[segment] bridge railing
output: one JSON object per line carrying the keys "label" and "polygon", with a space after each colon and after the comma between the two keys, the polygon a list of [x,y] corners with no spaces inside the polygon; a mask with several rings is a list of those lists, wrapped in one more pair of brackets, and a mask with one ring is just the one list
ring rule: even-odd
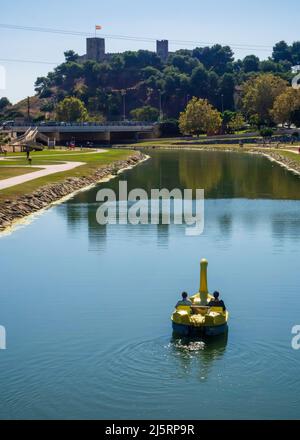
{"label": "bridge railing", "polygon": [[147,122],[131,121],[122,122],[118,121],[108,121],[103,123],[91,122],[82,122],[84,123],[76,122],[50,122],[32,123],[26,122],[22,124],[18,122],[10,123],[6,125],[3,125],[3,128],[18,127],[35,127],[39,128],[48,127],[142,127],[140,126],[149,127],[153,127],[156,123]]}

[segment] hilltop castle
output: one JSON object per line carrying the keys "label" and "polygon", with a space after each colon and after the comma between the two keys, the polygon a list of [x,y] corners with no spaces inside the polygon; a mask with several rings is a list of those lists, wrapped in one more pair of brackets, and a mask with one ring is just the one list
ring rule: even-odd
{"label": "hilltop castle", "polygon": [[[87,38],[86,43],[86,54],[79,57],[80,62],[84,62],[89,60],[93,61],[102,62],[110,58],[111,54],[106,53],[105,46],[105,38],[94,37],[92,38]],[[169,55],[169,44],[168,40],[158,40],[156,43],[156,51],[157,55],[161,58],[163,62],[166,62]]]}

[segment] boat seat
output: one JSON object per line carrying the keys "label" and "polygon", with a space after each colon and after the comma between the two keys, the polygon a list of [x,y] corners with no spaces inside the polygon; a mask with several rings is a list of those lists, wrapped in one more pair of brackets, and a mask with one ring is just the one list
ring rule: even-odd
{"label": "boat seat", "polygon": [[225,314],[223,313],[225,313],[223,307],[211,307],[210,312],[219,313]]}
{"label": "boat seat", "polygon": [[178,312],[187,312],[189,315],[191,312],[191,306],[185,306],[181,305],[177,307],[176,310]]}

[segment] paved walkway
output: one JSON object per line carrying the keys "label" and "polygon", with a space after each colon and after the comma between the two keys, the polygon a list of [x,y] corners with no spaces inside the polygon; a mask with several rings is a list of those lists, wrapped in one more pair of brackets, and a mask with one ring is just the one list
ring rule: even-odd
{"label": "paved walkway", "polygon": [[[31,166],[30,168],[36,168],[40,171],[37,171],[23,175],[17,176],[3,180],[0,180],[0,191],[20,184],[56,173],[68,171],[86,164],[83,162],[67,162],[59,165],[35,166]],[[23,168],[29,168],[28,165]],[[41,171],[41,167],[43,168]]]}
{"label": "paved walkway", "polygon": [[[62,172],[69,171],[85,164],[85,162],[65,162],[61,164],[45,165],[35,165],[31,166],[25,165],[6,166],[12,168],[10,167],[35,168],[39,170],[34,172],[17,176],[3,180],[0,180],[0,191],[23,183],[53,174]],[[108,150],[98,150],[93,152],[87,153],[81,153],[83,154],[87,154],[104,153]],[[16,157],[2,157],[0,159],[1,161],[16,159]],[[72,154],[68,154],[67,156],[80,154],[80,152]],[[47,155],[42,155],[39,157],[48,157]],[[59,155],[66,157],[65,153]],[[54,156],[49,154],[50,158]],[[34,156],[37,158],[38,156]]]}
{"label": "paved walkway", "polygon": [[299,151],[298,148],[300,147],[297,147],[297,149],[292,149],[294,150],[290,149],[283,149],[282,151],[290,152],[295,154],[299,155]]}

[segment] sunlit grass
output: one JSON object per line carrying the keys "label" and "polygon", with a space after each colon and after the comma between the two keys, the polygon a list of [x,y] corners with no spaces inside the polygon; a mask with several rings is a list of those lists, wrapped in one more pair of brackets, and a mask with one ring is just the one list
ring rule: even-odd
{"label": "sunlit grass", "polygon": [[280,154],[290,159],[300,163],[300,154],[297,152],[293,153],[293,152],[284,151],[280,150]]}
{"label": "sunlit grass", "polygon": [[13,168],[7,168],[4,167],[0,168],[0,180],[8,179],[9,178],[34,172],[40,170],[37,168]]}
{"label": "sunlit grass", "polygon": [[[0,191],[0,202],[9,199],[14,199],[25,194],[29,194],[35,191],[40,187],[48,184],[61,183],[66,179],[70,177],[85,177],[94,173],[95,171],[115,162],[127,159],[134,152],[131,150],[114,150],[110,149],[103,153],[87,154],[81,152],[69,157],[67,161],[84,162],[85,164],[72,170],[58,173],[43,177]],[[62,159],[61,157],[57,157],[53,154],[50,162],[48,157],[44,162],[38,157],[33,158],[33,165],[46,164],[54,164],[61,163]],[[17,164],[23,164],[23,161],[17,162]],[[25,161],[27,165],[29,163]],[[1,173],[2,168],[0,168]]]}

